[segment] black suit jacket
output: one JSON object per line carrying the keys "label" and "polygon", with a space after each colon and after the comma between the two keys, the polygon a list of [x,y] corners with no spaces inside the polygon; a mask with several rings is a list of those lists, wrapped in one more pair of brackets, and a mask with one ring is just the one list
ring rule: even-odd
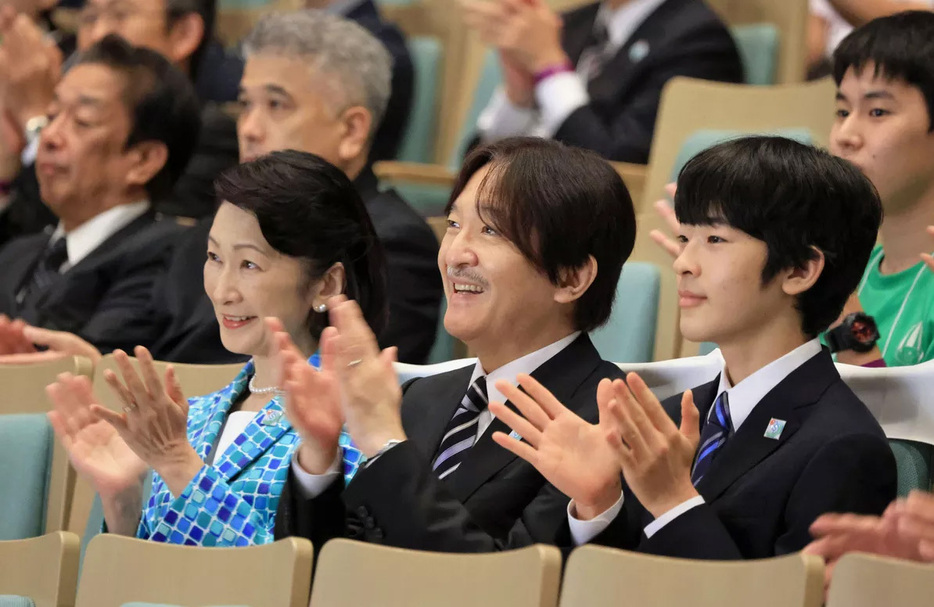
{"label": "black suit jacket", "polygon": [[[317,551],[329,538],[347,536],[361,540],[413,549],[452,552],[485,552],[515,548],[539,542],[552,542],[565,517],[569,499],[548,482],[529,464],[492,442],[494,431],[511,431],[503,422],[495,418],[456,471],[440,482],[430,467],[447,425],[467,391],[473,367],[469,367],[410,382],[403,387],[402,422],[409,440],[392,448],[367,468],[361,470],[346,488],[338,481],[316,499],[304,500],[294,487],[295,479],[290,477],[280,503],[276,523],[276,538],[297,534],[311,539]],[[586,333],[531,374],[572,410],[592,423],[597,418],[596,389],[601,378],[622,378],[622,372],[613,364],[602,360]]]}
{"label": "black suit jacket", "polygon": [[[671,77],[682,76],[729,82],[743,82],[743,69],[738,52],[729,31],[714,13],[701,0],[667,0],[642,23],[612,59],[607,62],[599,75],[588,84],[590,103],[570,113],[553,137],[570,145],[594,150],[610,160],[639,163],[647,163],[662,89]],[[597,2],[564,14],[562,45],[572,62],[576,65],[591,36],[599,6]],[[648,46],[648,53],[640,59],[631,50],[636,43]]]}
{"label": "black suit jacket", "polygon": [[[894,457],[880,426],[865,406],[841,379],[827,350],[803,364],[773,389],[755,407],[738,431],[728,440],[697,487],[707,504],[690,509],[647,539],[642,531],[653,518],[627,489],[623,511],[605,532],[595,539],[596,543],[661,555],[687,558],[732,560],[765,558],[797,551],[812,541],[808,528],[819,515],[829,512],[880,514],[896,495],[896,467]],[[703,421],[717,395],[719,378],[694,390],[694,399]],[[764,437],[764,433],[772,418],[787,421],[778,441]],[[680,395],[666,400],[663,404],[676,423],[680,423]],[[558,540],[565,545],[569,544],[567,524]]]}
{"label": "black suit jacket", "polygon": [[365,0],[353,8],[346,16],[367,30],[384,45],[391,55],[393,61],[391,83],[391,92],[385,114],[375,135],[370,154],[370,162],[395,159],[397,155],[412,108],[414,96],[415,75],[412,60],[403,34],[399,28],[393,24],[383,20],[375,3],[371,0]]}
{"label": "black suit jacket", "polygon": [[[384,248],[388,270],[389,325],[380,337],[381,346],[397,345],[401,361],[416,363],[424,362],[434,341],[442,292],[437,262],[438,245],[435,236],[424,220],[419,216],[392,190],[380,192],[373,172],[364,171],[355,183],[367,207]],[[191,363],[218,363],[242,361],[244,356],[226,351],[220,339],[219,328],[212,305],[204,290],[203,271],[207,239],[212,219],[205,219],[182,236],[169,268],[155,294],[153,315],[159,319],[163,329],[158,340],[152,346],[154,356],[160,360]]]}
{"label": "black suit jacket", "polygon": [[375,175],[367,168],[354,182],[364,201],[384,250],[387,269],[387,287],[389,307],[388,325],[379,337],[380,347],[395,346],[399,347],[399,361],[417,364],[426,362],[436,335],[443,289],[437,262],[439,248],[437,238],[424,219],[420,216],[392,189],[379,191]]}
{"label": "black suit jacket", "polygon": [[[221,171],[238,163],[239,154],[235,122],[211,103],[203,108],[201,115],[201,130],[197,145],[184,173],[180,176],[169,199],[154,202],[156,210],[165,214],[199,218],[213,215],[215,200],[213,181]],[[46,227],[55,225],[58,220],[42,201],[34,164],[23,168],[15,179],[8,208],[0,214],[0,246],[14,238],[40,232]]]}
{"label": "black suit jacket", "polygon": [[[138,344],[153,342],[159,328],[149,311],[154,282],[165,269],[170,254],[181,228],[171,221],[158,221],[148,212],[113,235],[73,267],[67,270],[48,290],[36,306],[35,315],[24,319],[36,326],[75,333],[105,353],[117,348],[128,350]],[[48,244],[51,235],[42,233],[13,240],[0,250],[0,312],[15,318],[20,315],[20,309],[15,296],[29,278]]]}

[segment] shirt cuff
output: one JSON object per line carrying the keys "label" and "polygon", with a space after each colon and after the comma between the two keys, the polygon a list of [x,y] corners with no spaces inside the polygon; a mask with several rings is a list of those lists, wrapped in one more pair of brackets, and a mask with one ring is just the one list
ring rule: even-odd
{"label": "shirt cuff", "polygon": [[342,450],[338,448],[336,458],[325,473],[320,475],[311,474],[304,470],[299,463],[298,458],[298,449],[293,453],[291,467],[296,481],[302,495],[306,499],[312,499],[317,497],[323,493],[330,485],[341,477]]}
{"label": "shirt cuff", "polygon": [[516,106],[510,102],[502,87],[498,87],[494,93],[490,101],[478,118],[477,126],[484,140],[496,140],[513,136],[533,135],[538,122],[537,112],[533,109]]}
{"label": "shirt cuff", "polygon": [[604,531],[619,514],[622,508],[624,500],[622,491],[617,501],[607,510],[592,519],[585,521],[580,520],[575,517],[575,511],[573,499],[568,505],[567,513],[571,537],[576,547],[587,543]]}
{"label": "shirt cuff", "polygon": [[552,138],[567,118],[577,109],[590,103],[590,99],[583,81],[579,74],[570,71],[557,73],[543,80],[536,86],[535,93],[541,115],[540,119],[542,136]]}
{"label": "shirt cuff", "polygon": [[663,514],[645,527],[644,532],[647,538],[650,538],[668,524],[679,516],[692,509],[705,503],[704,497],[698,495],[682,503]]}

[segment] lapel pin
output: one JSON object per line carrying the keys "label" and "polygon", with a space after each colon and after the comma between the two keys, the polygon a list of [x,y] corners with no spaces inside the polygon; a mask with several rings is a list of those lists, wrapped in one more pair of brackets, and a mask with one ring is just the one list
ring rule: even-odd
{"label": "lapel pin", "polygon": [[271,410],[266,412],[264,417],[262,421],[262,425],[267,426],[273,426],[277,424],[280,420],[282,416],[282,411]]}
{"label": "lapel pin", "polygon": [[786,424],[786,420],[771,418],[763,437],[775,440],[779,440],[784,428]]}
{"label": "lapel pin", "polygon": [[649,54],[650,48],[649,43],[645,40],[638,40],[629,48],[629,58],[633,63],[637,63],[644,59]]}
{"label": "lapel pin", "polygon": [[519,441],[523,440],[520,434],[514,430],[510,432],[509,437]]}

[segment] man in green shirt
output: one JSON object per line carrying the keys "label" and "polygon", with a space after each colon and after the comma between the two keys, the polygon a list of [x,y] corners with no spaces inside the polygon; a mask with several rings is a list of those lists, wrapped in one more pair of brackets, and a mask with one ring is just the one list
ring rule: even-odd
{"label": "man in green shirt", "polygon": [[[870,364],[882,358],[888,366],[914,365],[934,358],[934,276],[920,256],[932,250],[932,240],[925,227],[934,222],[934,78],[934,12],[910,11],[875,20],[852,32],[834,53],[834,77],[838,85],[836,119],[829,138],[832,153],[856,164],[872,181],[881,195],[885,213],[880,235],[882,244],[875,247],[860,285],[827,339],[830,344],[838,344],[838,361],[853,364]],[[872,323],[860,313],[869,314],[877,328],[878,339],[872,348]]]}

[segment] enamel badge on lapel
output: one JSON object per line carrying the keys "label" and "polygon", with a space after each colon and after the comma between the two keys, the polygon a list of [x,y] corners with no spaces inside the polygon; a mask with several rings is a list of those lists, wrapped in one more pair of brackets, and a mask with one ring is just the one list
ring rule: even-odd
{"label": "enamel badge on lapel", "polygon": [[770,439],[779,440],[784,428],[786,424],[786,420],[771,418],[763,436]]}
{"label": "enamel badge on lapel", "polygon": [[261,423],[265,426],[274,426],[279,422],[282,417],[282,412],[280,411],[271,410],[266,412],[264,417]]}
{"label": "enamel badge on lapel", "polygon": [[629,48],[629,57],[632,63],[637,63],[643,59],[649,54],[650,46],[646,40],[638,40]]}

